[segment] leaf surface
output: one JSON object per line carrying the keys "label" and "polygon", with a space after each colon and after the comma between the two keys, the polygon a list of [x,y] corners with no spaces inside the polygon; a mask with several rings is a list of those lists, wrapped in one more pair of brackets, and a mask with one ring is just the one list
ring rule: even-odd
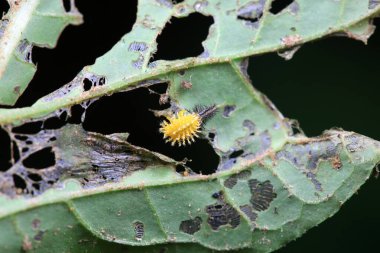
{"label": "leaf surface", "polygon": [[[358,38],[365,40],[371,25],[370,19],[378,10],[379,6],[363,1],[295,1],[277,15],[270,13],[271,1],[188,1],[175,5],[165,0],[140,0],[137,21],[132,31],[124,37],[106,54],[98,59],[94,65],[85,67],[71,83],[36,102],[32,107],[17,109],[0,109],[0,122],[21,154],[19,160],[14,159],[11,169],[0,173],[0,251],[19,252],[22,248],[36,252],[66,251],[75,252],[118,252],[125,249],[132,252],[204,252],[239,250],[243,252],[271,252],[281,247],[334,214],[348,198],[354,194],[370,175],[373,168],[380,160],[380,142],[358,134],[341,130],[326,131],[321,137],[311,138],[293,132],[291,124],[263,94],[253,88],[246,72],[248,62],[241,57],[291,48],[308,41],[339,32],[354,34]],[[154,112],[158,116],[164,116],[182,109],[191,110],[198,105],[218,107],[218,112],[203,125],[200,138],[207,139],[220,160],[216,172],[209,175],[196,174],[186,167],[186,173],[177,173],[178,166],[187,166],[158,153],[128,143],[128,133],[105,135],[84,131],[81,125],[67,125],[54,130],[42,128],[37,133],[21,134],[14,131],[17,126],[38,121],[43,122],[64,112],[70,113],[71,105],[80,104],[85,109],[98,98],[111,93],[149,87],[158,83],[169,83],[169,89],[160,96],[164,104],[170,97],[170,109]],[[151,57],[157,47],[156,38],[172,17],[185,17],[195,11],[215,18],[208,37],[203,43],[205,50],[201,56],[173,61],[152,61]],[[26,159],[45,147],[54,155],[55,164],[37,169],[26,166]],[[26,184],[23,190],[16,186],[15,174]],[[151,131],[159,131],[155,126],[151,126]]]}
{"label": "leaf surface", "polygon": [[20,1],[8,1],[10,5],[10,9],[6,15],[2,18],[0,25],[0,46],[1,50],[0,65],[0,105],[14,105],[32,79],[36,71],[36,67],[32,61],[32,50],[33,46],[46,47],[51,48],[55,47],[60,34],[67,25],[72,24],[79,25],[82,21],[82,16],[77,10],[72,2],[70,11],[65,11],[62,0],[24,0]]}

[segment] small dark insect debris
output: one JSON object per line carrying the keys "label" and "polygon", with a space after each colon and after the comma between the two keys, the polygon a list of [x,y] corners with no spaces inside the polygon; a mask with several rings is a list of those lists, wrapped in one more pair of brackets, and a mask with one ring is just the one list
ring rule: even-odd
{"label": "small dark insect debris", "polygon": [[144,233],[144,224],[141,222],[138,221],[134,223],[135,236],[135,240],[140,241],[143,239]]}
{"label": "small dark insect debris", "polygon": [[191,89],[192,87],[192,83],[189,81],[182,81],[181,83],[181,87],[185,89]]}
{"label": "small dark insect debris", "polygon": [[216,199],[222,198],[223,194],[223,192],[221,191],[217,192],[216,192],[212,194],[212,197]]}
{"label": "small dark insect debris", "polygon": [[188,234],[193,234],[200,230],[202,221],[201,217],[198,217],[198,216],[193,219],[185,220],[181,222],[179,229],[181,231]]}

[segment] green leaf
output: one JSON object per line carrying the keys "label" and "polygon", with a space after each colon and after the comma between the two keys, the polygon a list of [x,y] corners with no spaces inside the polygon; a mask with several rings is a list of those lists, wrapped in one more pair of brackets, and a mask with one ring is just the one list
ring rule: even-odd
{"label": "green leaf", "polygon": [[[6,110],[0,109],[0,123],[5,124],[24,119],[42,117],[59,109],[80,103],[86,100],[133,87],[141,81],[175,70],[219,62],[223,62],[242,57],[289,49],[312,40],[319,39],[324,36],[343,33],[350,37],[355,37],[353,32],[362,22],[366,22],[379,12],[380,6],[374,2],[351,0],[334,1],[328,0],[319,1],[297,0],[281,12],[275,15],[269,12],[272,1],[203,1],[189,0],[174,6],[169,0],[139,0],[138,5],[137,20],[131,32],[126,35],[107,53],[96,60],[95,64],[84,68],[73,81],[55,92],[39,100],[31,107],[20,109]],[[183,18],[195,11],[205,15],[212,15],[214,22],[210,29],[208,38],[203,42],[205,50],[201,57],[190,58],[173,61],[154,61],[149,65],[149,61],[157,48],[156,38],[172,17]],[[96,83],[92,76],[100,77],[105,76],[106,84],[84,92],[82,81],[88,77]],[[238,19],[239,16],[255,18],[255,13],[260,13],[261,9],[263,14],[257,23]]]}
{"label": "green leaf", "polygon": [[[246,73],[247,63],[242,57],[292,48],[308,41],[339,32],[351,33],[360,38],[366,38],[372,15],[378,12],[379,7],[352,0],[340,1],[313,1],[298,0],[275,16],[269,12],[271,1],[188,1],[175,5],[165,0],[140,0],[136,24],[131,32],[125,36],[105,55],[97,59],[96,64],[84,68],[73,81],[55,92],[38,100],[32,107],[16,109],[0,109],[0,123],[20,152],[20,157],[7,172],[0,172],[0,251],[11,252],[27,251],[38,252],[64,251],[75,252],[119,252],[124,249],[133,252],[205,252],[240,250],[244,252],[271,252],[281,247],[334,214],[348,198],[354,194],[370,175],[373,168],[380,160],[380,143],[364,136],[341,130],[331,130],[316,138],[308,138],[302,134],[294,134],[291,125],[265,96],[253,88]],[[69,112],[71,105],[80,104],[85,108],[97,98],[116,92],[148,87],[161,82],[169,83],[168,91],[161,95],[163,103],[170,96],[171,106],[168,110],[154,112],[158,116],[169,115],[179,109],[192,110],[196,105],[209,106],[215,104],[219,111],[203,125],[200,138],[207,139],[220,159],[217,171],[210,175],[195,174],[183,164],[157,153],[128,144],[128,133],[105,135],[87,132],[79,125],[67,125],[55,130],[44,129],[35,134],[15,134],[14,127],[33,121],[44,121],[65,111]],[[214,23],[207,38],[203,43],[206,52],[199,57],[173,61],[149,61],[156,48],[156,38],[172,17],[184,17],[195,11],[214,17]],[[25,160],[43,148],[55,156],[55,164],[39,170],[25,166]],[[13,178],[16,174],[25,184],[25,189],[17,188]],[[256,24],[238,18],[238,16],[254,19],[261,16]],[[84,89],[84,80],[92,82],[91,89]],[[185,173],[176,172],[177,166],[185,166]],[[152,126],[152,131],[159,131]]]}
{"label": "green leaf", "polygon": [[[76,125],[68,125],[58,130],[42,131],[34,135],[25,135],[34,145],[27,145],[10,131],[11,138],[16,142],[19,148],[28,147],[33,151],[50,145],[56,157],[56,165],[40,171],[28,169],[20,161],[2,175],[2,192],[9,196],[0,200],[1,234],[5,241],[0,244],[4,251],[20,247],[21,242],[27,241],[36,252],[50,251],[54,247],[76,251],[99,242],[99,238],[113,243],[129,245],[150,245],[168,243],[195,243],[207,249],[224,250],[249,248],[254,252],[270,252],[299,236],[335,213],[369,176],[374,166],[380,159],[380,144],[366,137],[339,130],[327,132],[319,138],[307,138],[301,135],[293,136],[288,124],[267,98],[253,89],[244,73],[240,69],[243,62],[234,62],[230,64],[218,64],[189,69],[184,73],[172,72],[162,78],[170,82],[169,93],[177,107],[190,108],[200,102],[205,105],[214,104],[219,108],[219,112],[205,124],[202,133],[205,137],[211,132],[215,134],[212,144],[221,160],[217,173],[209,175],[182,175],[175,172],[176,162],[163,156],[128,144],[124,134],[103,135],[86,132]],[[20,197],[19,192],[9,181],[13,174],[26,175],[32,172],[38,174],[43,178],[37,191],[31,179],[23,177],[28,187]],[[182,84],[191,77],[192,89],[185,89]],[[235,150],[244,151],[237,157],[230,157]],[[53,137],[57,140],[46,144]],[[20,158],[26,159],[30,152]]]}
{"label": "green leaf", "polygon": [[0,65],[0,105],[14,105],[32,79],[36,71],[36,67],[32,61],[32,50],[33,46],[45,47],[52,48],[56,46],[57,40],[60,34],[65,27],[70,24],[78,25],[82,23],[82,17],[75,7],[73,0],[71,3],[71,8],[69,12],[65,11],[62,0],[30,0],[26,1],[8,1],[10,5],[10,11],[2,18],[0,26],[0,46],[1,50]]}

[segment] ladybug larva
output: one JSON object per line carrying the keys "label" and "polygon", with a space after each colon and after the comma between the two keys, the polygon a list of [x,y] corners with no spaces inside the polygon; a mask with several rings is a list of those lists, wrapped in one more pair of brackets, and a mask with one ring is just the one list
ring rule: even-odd
{"label": "ladybug larva", "polygon": [[167,120],[163,121],[159,130],[164,134],[164,139],[166,139],[166,142],[170,142],[173,147],[175,144],[182,145],[186,145],[186,141],[189,145],[190,144],[195,141],[194,138],[199,137],[198,133],[200,133],[201,128],[205,121],[210,118],[215,114],[217,109],[216,105],[212,105],[210,106],[196,106],[193,111],[188,111],[183,109],[178,112],[172,116],[168,117],[167,116]]}

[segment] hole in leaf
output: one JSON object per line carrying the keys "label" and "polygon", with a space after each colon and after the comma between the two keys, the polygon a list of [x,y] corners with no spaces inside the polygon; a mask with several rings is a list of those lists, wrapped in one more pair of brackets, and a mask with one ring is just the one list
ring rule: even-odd
{"label": "hole in leaf", "polygon": [[66,12],[69,12],[71,8],[71,0],[62,0],[64,8]]}
{"label": "hole in leaf", "polygon": [[72,106],[70,110],[71,110],[71,116],[68,120],[68,123],[75,124],[80,124],[82,120],[81,121],[82,116],[85,111],[85,110],[82,106],[77,104],[77,105]]}
{"label": "hole in leaf", "polygon": [[229,155],[229,157],[230,159],[239,157],[240,156],[244,153],[244,150],[238,150],[236,151],[235,151]]}
{"label": "hole in leaf", "polygon": [[269,10],[272,14],[276,14],[275,15],[279,13],[287,7],[292,3],[295,1],[293,0],[276,0],[272,1],[270,10]]}
{"label": "hole in leaf", "polygon": [[47,147],[35,152],[28,157],[23,161],[23,165],[28,168],[32,168],[39,169],[46,168],[55,165],[55,155],[51,147]]}
{"label": "hole in leaf", "polygon": [[[36,183],[33,183],[32,186],[34,188],[37,190],[40,190],[40,184]],[[32,196],[34,192],[32,190]]]}
{"label": "hole in leaf", "polygon": [[156,84],[149,87],[149,89],[157,93],[162,94],[166,93],[168,85],[165,83],[158,83],[160,84]]}
{"label": "hole in leaf", "polygon": [[44,129],[58,129],[62,127],[66,124],[66,120],[67,114],[68,113],[64,112],[58,117],[52,117],[45,120],[43,126]]}
{"label": "hole in leaf", "polygon": [[237,17],[239,20],[243,20],[246,25],[256,28],[258,27],[258,22],[261,18],[262,17],[265,5],[265,0],[261,0],[257,2],[249,2],[240,8],[237,13]]}
{"label": "hole in leaf", "polygon": [[12,175],[15,187],[23,190],[26,189],[26,185],[27,187],[25,180],[20,176],[16,174],[14,174]]}
{"label": "hole in leaf", "polygon": [[14,127],[12,130],[13,133],[32,134],[35,134],[39,132],[40,131],[42,126],[42,122],[40,121],[36,121],[34,122],[29,122],[17,127]]}
{"label": "hole in leaf", "polygon": [[210,132],[208,135],[208,138],[212,141],[213,141],[215,137],[215,133]]}
{"label": "hole in leaf", "polygon": [[28,178],[36,182],[38,182],[42,180],[42,177],[38,174],[33,173],[29,173],[28,176]]}
{"label": "hole in leaf", "polygon": [[23,141],[26,141],[28,138],[28,136],[20,135],[15,135],[15,137],[14,135],[15,139]]}
{"label": "hole in leaf", "polygon": [[181,174],[185,172],[186,170],[186,169],[183,165],[179,164],[176,166],[176,171],[177,173],[181,173]]}
{"label": "hole in leaf", "polygon": [[95,59],[108,51],[119,41],[122,36],[130,31],[136,20],[137,6],[137,0],[129,0],[127,1],[112,1],[112,4],[105,4],[101,1],[76,1],[76,6],[83,15],[84,19],[84,23],[79,26],[67,26],[63,31],[59,38],[57,46],[52,50],[36,47],[33,48],[33,59],[38,65],[37,71],[34,77],[23,94],[17,102],[15,107],[23,107],[32,105],[38,99],[54,91],[70,81],[81,71],[84,66],[93,64]]}
{"label": "hole in leaf", "polygon": [[[160,153],[168,156],[178,161],[181,161],[186,158],[193,161],[186,163],[195,172],[206,174],[210,174],[216,171],[219,162],[219,158],[212,147],[207,140],[202,139],[198,139],[193,143],[184,147],[172,146],[163,139],[163,135],[159,132],[160,124],[163,119],[156,117],[149,109],[160,110],[168,108],[159,104],[159,96],[156,94],[151,94],[147,88],[139,88],[125,93],[116,93],[108,97],[103,97],[89,106],[86,112],[86,117],[83,124],[85,130],[104,134],[108,134],[125,132],[129,132],[128,142],[134,145],[143,147]],[[167,84],[163,85],[159,83],[160,89],[166,90]],[[153,85],[148,88],[156,89]]]}
{"label": "hole in leaf", "polygon": [[7,13],[10,7],[8,3],[8,1],[3,1],[5,0],[1,1],[0,2],[0,15],[3,16],[3,14]]}
{"label": "hole in leaf", "polygon": [[202,43],[207,37],[209,31],[209,27],[214,23],[213,18],[205,16],[199,13],[194,13],[185,18],[177,18],[173,17],[163,30],[157,39],[158,47],[156,52],[150,61],[159,60],[169,60],[182,59],[188,57],[195,57],[200,55],[203,51]]}
{"label": "hole in leaf", "polygon": [[13,158],[16,163],[20,158],[20,155],[18,147],[16,142],[14,141],[12,142],[13,146],[13,151],[12,149],[13,154]]}
{"label": "hole in leaf", "polygon": [[0,127],[0,171],[5,171],[9,169],[12,165],[10,160],[11,160],[10,144],[11,142],[10,138],[8,134],[4,129]]}
{"label": "hole in leaf", "polygon": [[92,87],[92,81],[87,78],[84,78],[83,81],[83,87],[84,91],[89,91]]}

